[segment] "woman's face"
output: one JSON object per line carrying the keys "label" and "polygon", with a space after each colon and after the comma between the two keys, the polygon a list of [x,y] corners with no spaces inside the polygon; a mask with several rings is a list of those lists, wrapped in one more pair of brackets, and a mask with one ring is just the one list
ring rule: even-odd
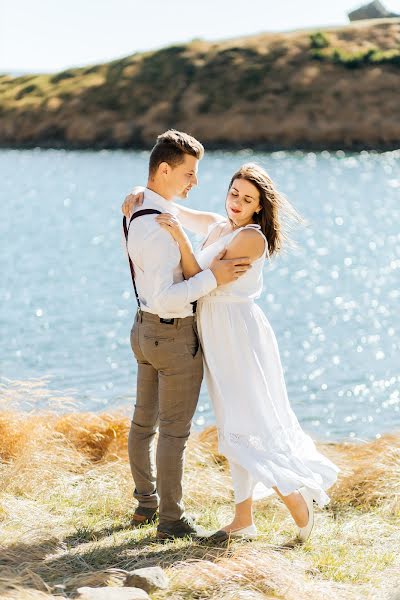
{"label": "woman's face", "polygon": [[226,200],[226,209],[229,219],[237,226],[243,226],[253,222],[254,214],[259,211],[261,207],[260,202],[260,195],[256,186],[245,179],[235,179],[230,187]]}

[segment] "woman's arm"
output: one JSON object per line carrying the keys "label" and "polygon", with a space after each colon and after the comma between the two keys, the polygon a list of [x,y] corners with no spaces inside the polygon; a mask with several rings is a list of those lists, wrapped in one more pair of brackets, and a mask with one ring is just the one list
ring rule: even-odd
{"label": "woman's arm", "polygon": [[182,271],[185,279],[189,279],[202,270],[197,261],[194,254],[192,246],[188,238],[179,242],[178,241],[181,254],[181,259]]}
{"label": "woman's arm", "polygon": [[248,228],[249,229],[244,229],[237,234],[231,242],[227,245],[226,249],[227,251],[225,257],[229,259],[236,258],[242,256],[249,256],[251,263],[261,257],[264,252],[266,241],[262,235],[256,230]]}
{"label": "woman's arm", "polygon": [[174,202],[173,206],[177,211],[177,216],[179,220],[185,228],[197,234],[206,235],[208,231],[209,226],[217,222],[223,221],[224,217],[216,213],[195,210]]}
{"label": "woman's arm", "polygon": [[[223,216],[216,213],[195,210],[188,208],[177,203],[173,202],[172,205],[175,210],[180,221],[185,228],[197,234],[206,235],[211,224],[225,220]],[[143,192],[145,188],[138,186],[136,186],[130,194],[125,199],[122,205],[121,209],[124,215],[129,218],[135,208],[141,206],[143,202]]]}
{"label": "woman's arm", "polygon": [[185,279],[189,279],[198,273],[202,271],[195,257],[191,243],[185,232],[183,230],[177,217],[167,213],[162,214],[157,216],[156,219],[162,228],[169,232],[178,244],[181,254],[181,261],[182,271]]}

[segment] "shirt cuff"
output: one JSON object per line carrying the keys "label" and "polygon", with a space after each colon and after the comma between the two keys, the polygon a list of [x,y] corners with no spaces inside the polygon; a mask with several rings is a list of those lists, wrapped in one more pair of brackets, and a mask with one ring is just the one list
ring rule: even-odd
{"label": "shirt cuff", "polygon": [[217,281],[211,269],[206,269],[195,275],[196,281],[200,283],[201,292],[197,299],[206,295],[212,291],[218,286]]}

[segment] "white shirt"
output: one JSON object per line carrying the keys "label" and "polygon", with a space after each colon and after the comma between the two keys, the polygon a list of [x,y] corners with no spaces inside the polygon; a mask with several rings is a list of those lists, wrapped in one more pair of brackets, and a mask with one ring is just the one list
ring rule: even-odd
{"label": "white shirt", "polygon": [[[193,314],[192,302],[207,294],[217,287],[217,282],[211,270],[207,269],[197,274],[188,280],[184,280],[181,265],[181,256],[178,244],[167,231],[163,230],[155,220],[156,213],[139,217],[133,220],[129,228],[128,237],[128,251],[135,270],[135,281],[141,305],[142,310],[158,315],[162,318],[183,318]],[[175,213],[172,203],[150,189],[145,188],[143,205],[135,210],[154,209],[164,212]]]}

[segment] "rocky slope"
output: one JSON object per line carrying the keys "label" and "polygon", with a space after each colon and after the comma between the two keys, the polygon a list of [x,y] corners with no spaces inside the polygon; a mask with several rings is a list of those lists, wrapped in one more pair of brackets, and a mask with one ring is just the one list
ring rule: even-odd
{"label": "rocky slope", "polygon": [[316,31],[305,31],[277,34],[266,34],[214,43],[197,40],[157,51],[137,54],[105,64],[67,70],[53,75],[32,75],[15,78],[6,75],[0,76],[0,145],[9,147],[50,146],[83,148],[120,147],[147,147],[152,145],[157,134],[170,127],[188,131],[203,141],[207,147],[306,148],[381,149],[398,148],[400,144],[400,19],[355,22],[345,27]]}

